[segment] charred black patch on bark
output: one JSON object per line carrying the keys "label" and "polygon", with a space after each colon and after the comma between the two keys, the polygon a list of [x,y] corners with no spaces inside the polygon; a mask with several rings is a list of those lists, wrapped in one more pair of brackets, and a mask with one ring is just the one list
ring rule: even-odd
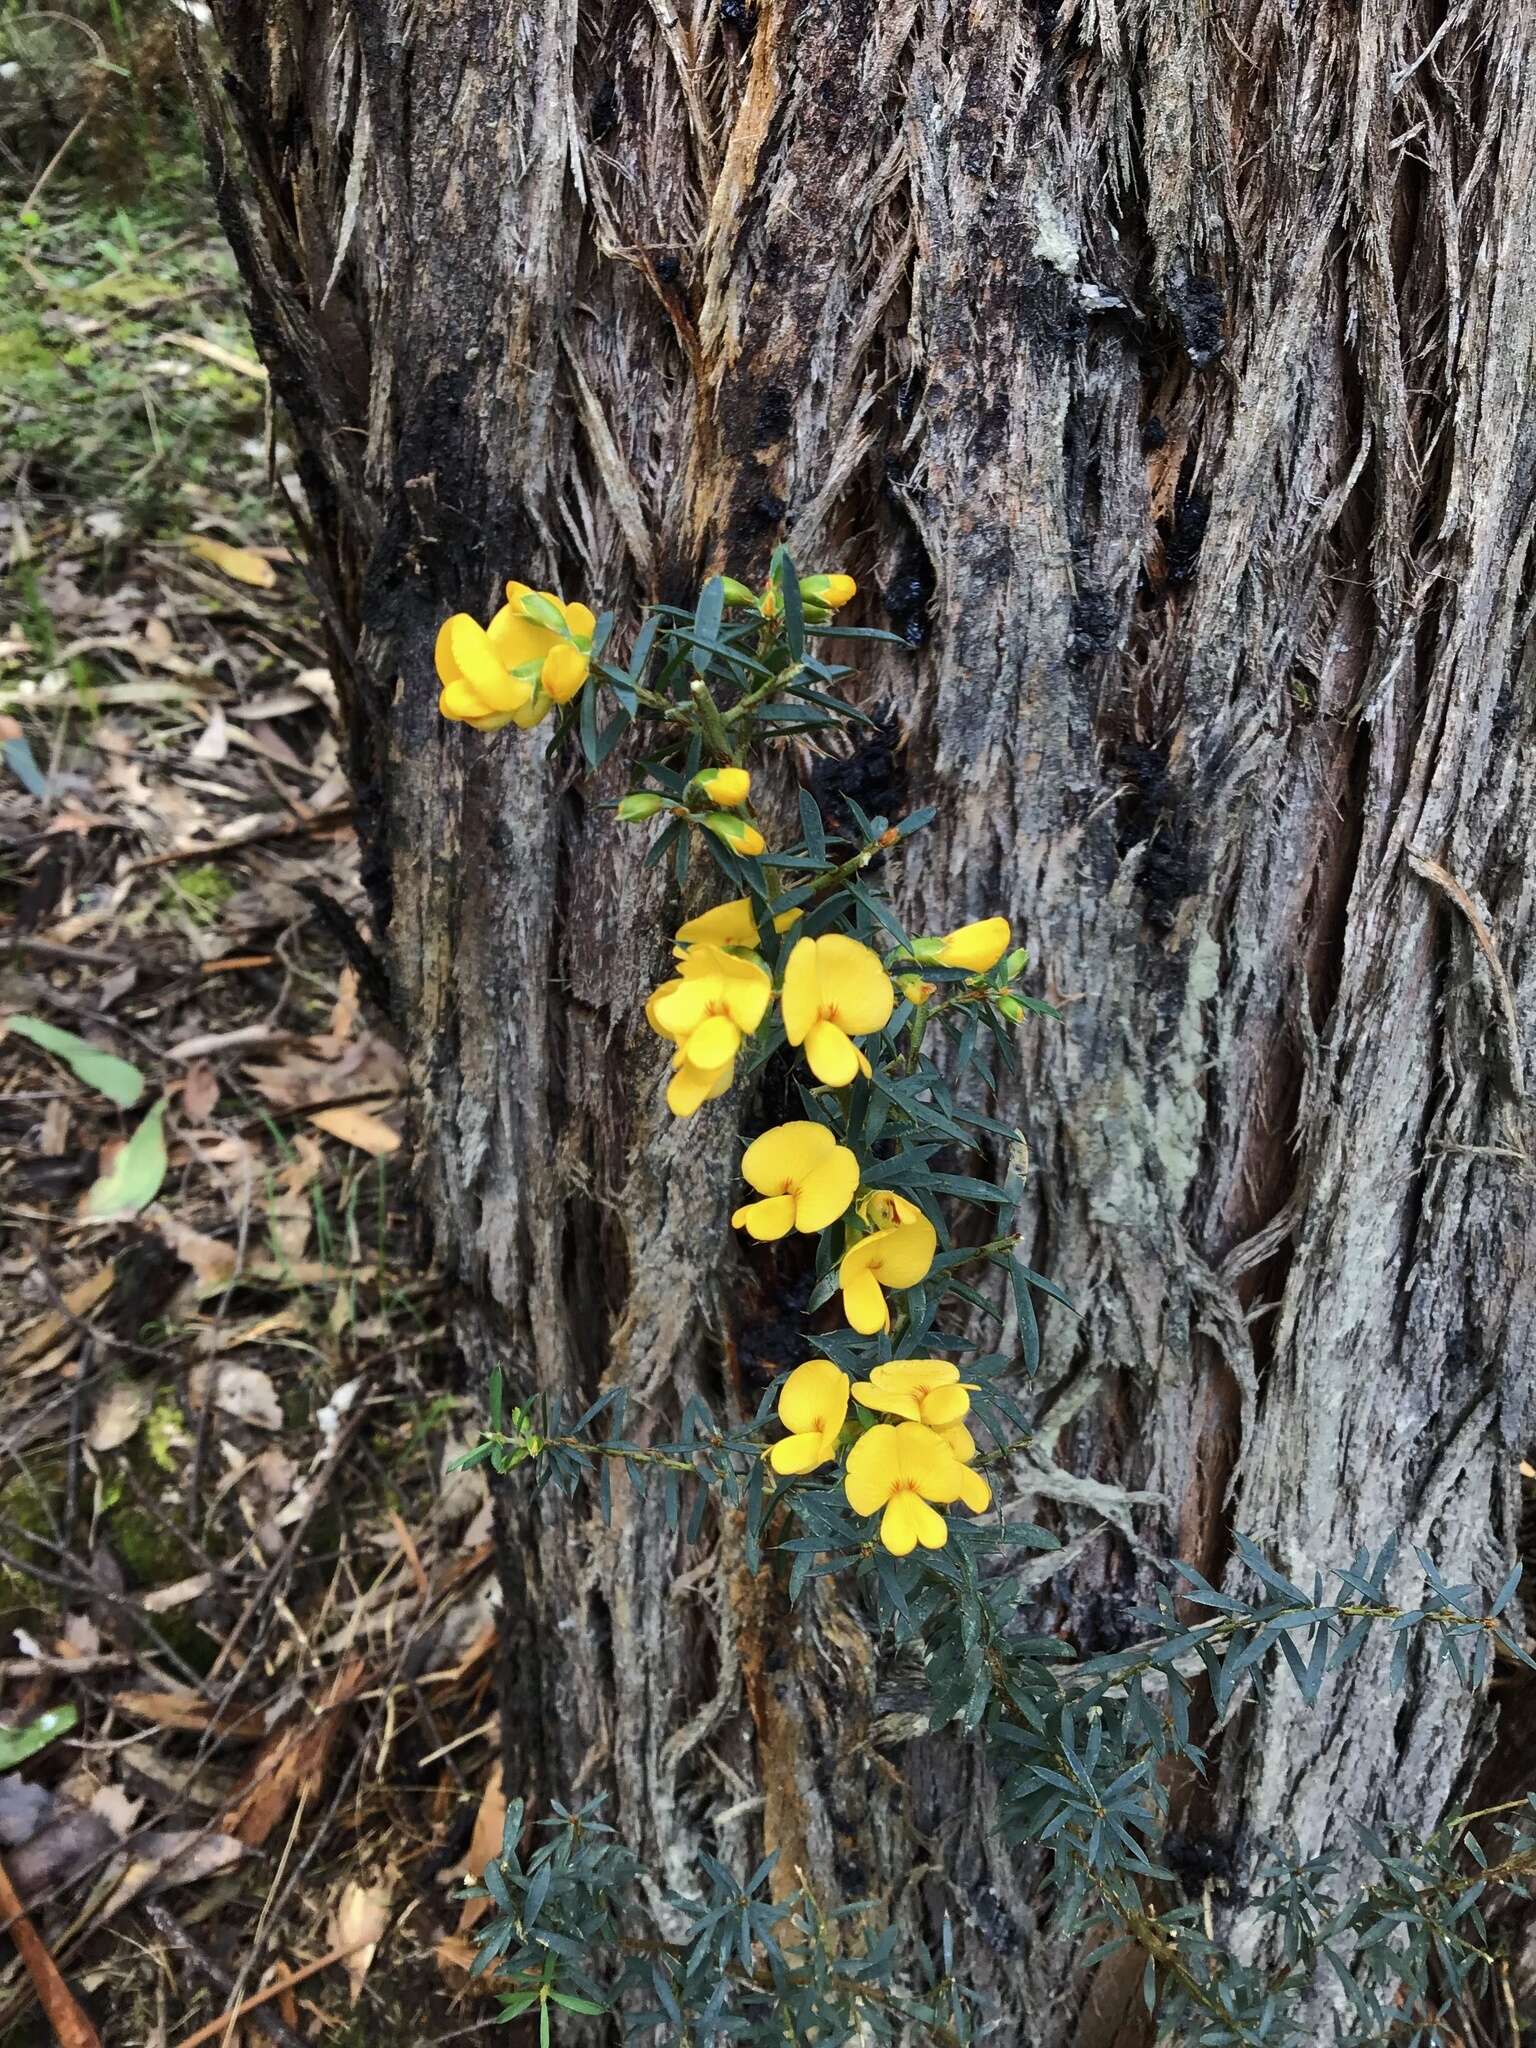
{"label": "charred black patch on bark", "polygon": [[1194,843],[1194,822],[1183,794],[1169,774],[1167,744],[1150,747],[1128,740],[1117,749],[1116,764],[1130,787],[1121,800],[1116,839],[1117,851],[1123,860],[1138,848],[1143,848],[1134,883],[1143,898],[1147,920],[1154,931],[1164,935],[1173,929],[1179,904],[1203,886],[1208,866]]}
{"label": "charred black patch on bark", "polygon": [[1209,521],[1211,502],[1207,494],[1190,488],[1181,472],[1172,513],[1159,523],[1167,581],[1170,586],[1179,587],[1193,580],[1198,568],[1199,559]]}
{"label": "charred black patch on bark", "polygon": [[594,91],[589,107],[588,119],[589,135],[593,141],[602,141],[618,127],[621,117],[621,103],[616,89],[611,81],[604,81]]}
{"label": "charred black patch on bark", "polygon": [[1088,588],[1080,588],[1072,603],[1069,643],[1069,655],[1074,665],[1080,666],[1097,656],[1113,652],[1117,643],[1120,612],[1115,600],[1106,593]]}
{"label": "charred black patch on bark", "polygon": [[792,401],[788,391],[782,384],[771,384],[762,391],[757,407],[753,430],[754,443],[759,447],[775,444],[785,438],[791,425],[793,414]]}
{"label": "charred black patch on bark", "polygon": [[756,10],[749,0],[720,0],[719,17],[721,24],[744,40],[750,38],[755,31],[756,21]]}
{"label": "charred black patch on bark", "polygon": [[1194,1899],[1202,1896],[1208,1888],[1224,1899],[1236,1901],[1243,1896],[1236,1882],[1238,1861],[1236,1842],[1215,1835],[1197,1834],[1187,1835],[1175,1832],[1165,1836],[1160,1846],[1162,1859],[1173,1873],[1186,1897]]}
{"label": "charred black patch on bark", "polygon": [[1168,434],[1159,415],[1154,414],[1149,416],[1143,426],[1141,434],[1141,447],[1143,453],[1153,453],[1167,444]]}
{"label": "charred black patch on bark", "polygon": [[1199,367],[1214,361],[1225,349],[1223,298],[1219,286],[1208,274],[1190,272],[1181,264],[1175,267],[1166,289],[1166,301],[1188,358]]}
{"label": "charred black patch on bark", "polygon": [[889,715],[846,757],[826,757],[815,763],[808,785],[831,831],[853,841],[859,833],[845,800],[850,798],[870,817],[883,816],[893,821],[902,815],[907,805],[905,761],[901,746],[901,728]]}

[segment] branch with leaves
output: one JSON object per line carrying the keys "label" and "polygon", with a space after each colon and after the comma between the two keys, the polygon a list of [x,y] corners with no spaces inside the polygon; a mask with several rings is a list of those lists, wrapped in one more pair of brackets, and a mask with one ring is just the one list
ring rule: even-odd
{"label": "branch with leaves", "polygon": [[[1191,1733],[1196,1686],[1219,1716],[1285,1671],[1313,1704],[1329,1675],[1384,1633],[1395,1638],[1389,1682],[1402,1684],[1411,1632],[1427,1630],[1468,1686],[1485,1684],[1496,1649],[1529,1662],[1509,1624],[1516,1574],[1487,1606],[1421,1557],[1428,1591],[1415,1608],[1390,1598],[1393,1546],[1301,1589],[1239,1537],[1237,1591],[1216,1589],[1186,1566],[1135,1619],[1144,1636],[1131,1650],[1075,1664],[1063,1643],[1024,1632],[1014,1558],[1057,1546],[1049,1531],[997,1514],[993,1490],[1031,1425],[1017,1385],[1038,1370],[1040,1298],[1072,1306],[1051,1280],[1026,1266],[1008,1222],[1022,1195],[1023,1134],[990,1113],[1021,1022],[1056,1014],[1021,985],[1029,957],[997,914],[938,935],[908,932],[885,883],[934,813],[889,820],[844,797],[836,826],[802,787],[788,839],[753,808],[754,762],[787,740],[818,750],[867,725],[825,643],[891,640],[839,622],[855,586],[841,574],[800,578],[781,550],[761,592],[716,576],[691,612],[663,606],[645,618],[623,667],[609,657],[614,619],[515,582],[487,628],[460,614],[443,625],[436,652],[443,714],[487,732],[552,722],[551,750],[576,746],[593,771],[634,739],[631,788],[613,805],[620,825],[654,832],[641,858],[697,893],[704,862],[720,899],[678,923],[645,1017],[669,1051],[666,1103],[687,1120],[776,1060],[789,1062],[800,1115],[758,1133],[740,1159],[744,1191],[731,1223],[754,1248],[797,1236],[813,1244],[805,1358],[769,1387],[751,1420],[723,1422],[694,1398],[667,1442],[627,1437],[622,1387],[568,1421],[558,1400],[493,1379],[490,1427],[467,1459],[568,1494],[591,1480],[607,1513],[614,1471],[661,1492],[667,1521],[696,1538],[712,1503],[741,1515],[749,1567],[783,1570],[791,1601],[816,1577],[837,1576],[878,1634],[919,1654],[933,1725],[982,1744],[998,1777],[1006,1840],[1035,1854],[1063,1920],[1144,1952],[1146,2000],[1166,2032],[1250,2048],[1287,2048],[1309,1986],[1325,1971],[1344,1988],[1359,2048],[1425,2005],[1433,1972],[1457,1988],[1491,1965],[1478,1902],[1490,1884],[1523,1885],[1532,1845],[1515,1829],[1500,1861],[1469,1876],[1480,1849],[1468,1828],[1408,1849],[1367,1838],[1383,1878],[1364,1895],[1335,1902],[1325,1884],[1339,1865],[1271,1858],[1244,1909],[1278,1928],[1279,1961],[1245,1964],[1216,1939],[1210,1898],[1191,1906],[1160,1849],[1169,1825],[1163,1764],[1207,1765]],[[868,1903],[825,1910],[804,1888],[771,1898],[772,1857],[744,1882],[706,1856],[694,1896],[663,1894],[673,1925],[636,1933],[643,1874],[586,1807],[522,1863],[520,1807],[483,1883],[495,1907],[477,1967],[497,1970],[510,2016],[618,2012],[629,2036],[692,2042],[970,2041],[978,2007],[956,1980],[947,1923],[938,1962],[898,1943]]]}

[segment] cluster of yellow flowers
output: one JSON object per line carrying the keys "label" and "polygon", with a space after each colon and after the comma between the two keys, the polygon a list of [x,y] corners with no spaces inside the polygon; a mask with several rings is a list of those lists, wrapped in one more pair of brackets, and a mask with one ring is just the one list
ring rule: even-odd
{"label": "cluster of yellow flowers", "polygon": [[869,1380],[855,1383],[834,1362],[818,1357],[791,1372],[781,1392],[777,1411],[789,1434],[772,1447],[768,1459],[781,1476],[813,1472],[834,1457],[846,1423],[850,1397],[866,1409],[902,1418],[895,1423],[877,1423],[858,1436],[847,1452],[843,1482],[845,1498],[856,1515],[881,1515],[880,1540],[888,1552],[905,1557],[917,1546],[939,1549],[947,1539],[947,1522],[936,1508],[958,1502],[978,1513],[990,1506],[990,1487],[972,1467],[977,1448],[964,1422],[973,1388],[961,1383],[957,1366],[940,1359],[904,1359],[872,1367]]}
{"label": "cluster of yellow flowers", "polygon": [[[683,1119],[731,1087],[738,1058],[777,1002],[784,1034],[822,1088],[842,1091],[872,1070],[861,1042],[884,1031],[895,1010],[898,988],[916,1006],[930,1001],[936,985],[909,971],[894,982],[889,967],[937,967],[989,975],[1012,942],[1007,919],[994,917],[899,947],[887,962],[866,943],[838,931],[800,937],[788,950],[779,987],[765,960],[753,900],[742,896],[691,919],[675,933],[674,974],[648,998],[646,1020],[673,1047],[667,1103]],[[777,1409],[789,1433],[768,1455],[780,1475],[807,1474],[833,1458],[849,1431],[849,1404],[897,1419],[853,1431],[845,1454],[843,1489],[854,1513],[881,1516],[880,1540],[896,1556],[944,1544],[948,1525],[937,1509],[958,1502],[978,1512],[991,1501],[986,1481],[971,1468],[977,1448],[964,1423],[971,1395],[952,1362],[905,1358],[874,1366],[857,1385],[832,1361],[820,1357],[789,1373]],[[939,1248],[935,1227],[919,1206],[892,1190],[864,1185],[864,1164],[826,1125],[808,1120],[780,1124],[748,1145],[740,1169],[757,1198],[737,1209],[731,1221],[760,1243],[845,1224],[837,1277],[847,1324],[867,1338],[892,1328],[886,1290],[915,1288],[929,1276]],[[441,627],[435,652],[442,715],[489,733],[509,724],[529,728],[576,697],[589,678],[597,621],[588,606],[509,581],[504,605],[486,627],[462,613]],[[617,806],[620,821],[635,824],[662,812],[716,837],[747,860],[766,854],[764,836],[747,814],[751,772],[730,758],[697,770],[678,795],[642,788]],[[856,594],[852,577],[832,573],[798,580],[804,620],[824,624]],[[756,612],[771,637],[785,614],[785,593],[776,577],[759,593],[725,577],[723,602]],[[775,918],[775,932],[786,933],[803,915],[794,908]],[[716,715],[715,751],[731,753]]]}
{"label": "cluster of yellow flowers", "polygon": [[596,617],[584,603],[564,603],[558,596],[512,580],[506,586],[507,602],[484,629],[468,614],[455,614],[439,629],[434,660],[442,688],[438,702],[442,716],[493,732],[510,723],[526,728],[538,724],[554,707],[574,700],[588,678]]}

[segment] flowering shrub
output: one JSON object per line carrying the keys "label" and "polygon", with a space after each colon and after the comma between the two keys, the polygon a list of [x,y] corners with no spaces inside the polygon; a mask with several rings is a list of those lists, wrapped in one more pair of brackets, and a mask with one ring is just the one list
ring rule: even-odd
{"label": "flowering shrub", "polygon": [[[1397,1631],[1396,1680],[1415,1620],[1481,1685],[1496,1641],[1524,1656],[1501,1626],[1513,1576],[1486,1612],[1470,1587],[1446,1587],[1426,1558],[1430,1592],[1415,1609],[1391,1601],[1392,1546],[1302,1590],[1238,1538],[1247,1592],[1218,1592],[1183,1566],[1181,1601],[1210,1618],[1187,1623],[1167,1586],[1137,1619],[1146,1638],[1132,1650],[1072,1665],[1066,1646],[1022,1631],[1016,1554],[1054,1549],[1053,1535],[1006,1513],[1008,1456],[1030,1432],[1019,1384],[1040,1362],[1037,1296],[1066,1297],[1025,1263],[1005,1223],[1020,1197],[1023,1135],[985,1110],[1023,1019],[1054,1014],[1020,985],[1029,960],[1001,914],[939,934],[909,934],[883,885],[890,864],[933,813],[888,821],[843,798],[852,833],[834,831],[810,795],[755,810],[778,741],[826,748],[867,720],[837,690],[847,670],[822,658],[827,640],[890,639],[840,623],[856,586],[841,573],[798,578],[781,550],[762,591],[717,576],[691,613],[663,607],[645,619],[624,667],[607,658],[612,618],[514,582],[488,628],[460,614],[442,626],[436,656],[443,715],[487,732],[555,717],[551,746],[577,745],[594,769],[638,726],[645,736],[617,821],[652,833],[645,861],[671,861],[680,889],[705,861],[718,899],[679,925],[644,1017],[663,1045],[656,1076],[672,1115],[688,1119],[775,1060],[788,1061],[803,1114],[759,1133],[739,1160],[747,1195],[731,1216],[747,1257],[795,1234],[814,1240],[813,1333],[753,1417],[726,1425],[690,1400],[673,1443],[625,1438],[623,1389],[567,1424],[557,1402],[493,1385],[491,1427],[469,1458],[567,1493],[622,1466],[642,1489],[660,1474],[666,1516],[697,1534],[711,1501],[744,1519],[749,1565],[782,1560],[793,1599],[812,1576],[841,1575],[873,1627],[916,1652],[930,1691],[931,1722],[982,1742],[997,1770],[1005,1835],[1036,1850],[1065,1919],[1144,1952],[1146,1993],[1164,2028],[1209,2043],[1282,2044],[1310,2038],[1301,2005],[1322,1959],[1344,1980],[1363,2042],[1400,2017],[1436,1968],[1454,1978],[1482,1967],[1487,1943],[1466,1858],[1487,1858],[1460,1821],[1423,1843],[1381,1843],[1382,1880],[1364,1904],[1333,1896],[1329,1860],[1293,1866],[1278,1851],[1250,1883],[1248,1910],[1284,1928],[1280,1950],[1267,1965],[1241,1964],[1215,1939],[1212,1897],[1192,1903],[1162,1856],[1170,1758],[1197,1774],[1206,1760],[1191,1733],[1192,1688],[1208,1684],[1218,1714],[1287,1668],[1307,1699],[1380,1628]],[[521,1808],[484,1883],[495,1907],[478,1964],[501,1972],[508,2016],[531,2013],[616,2011],[630,2035],[686,2041],[970,2040],[977,2006],[956,1978],[947,1925],[938,1960],[872,1932],[874,1910],[764,1897],[773,1859],[744,1881],[706,1857],[697,1897],[665,1896],[689,1934],[627,1926],[659,1893],[586,1808],[523,1865]],[[1388,1891],[1423,1891],[1422,1870],[1457,1904],[1452,1932],[1381,1904]],[[1516,1831],[1499,1877],[1518,1885],[1536,1848]]]}

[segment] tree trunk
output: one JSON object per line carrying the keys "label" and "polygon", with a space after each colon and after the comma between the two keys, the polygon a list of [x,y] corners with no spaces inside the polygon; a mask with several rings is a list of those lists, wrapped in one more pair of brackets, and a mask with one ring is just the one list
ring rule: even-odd
{"label": "tree trunk", "polygon": [[[1512,1550],[1532,1359],[1533,1231],[1524,1042],[1536,1002],[1536,667],[1531,652],[1536,306],[1536,16],[1511,0],[1013,0],[724,0],[681,14],[671,0],[218,0],[200,91],[223,214],[249,285],[257,339],[298,444],[316,565],[330,605],[371,889],[411,1056],[423,1187],[473,1356],[579,1403],[618,1380],[659,1428],[691,1391],[739,1405],[794,1333],[726,1227],[742,1091],[681,1126],[662,1107],[660,1053],[639,1016],[678,906],[574,772],[513,731],[489,740],[438,720],[431,640],[450,609],[487,613],[512,573],[633,618],[641,600],[687,598],[712,567],[752,576],[781,536],[803,567],[852,569],[863,615],[910,643],[861,662],[857,694],[891,713],[899,743],[854,765],[940,810],[901,878],[915,930],[1006,910],[1064,1019],[1027,1032],[1023,1080],[1003,1105],[1028,1134],[1031,1255],[1082,1307],[1048,1319],[1036,1448],[1017,1484],[1081,1551],[1046,1592],[1046,1616],[1081,1646],[1119,1640],[1154,1559],[1178,1554],[1219,1576],[1235,1524],[1298,1576],[1398,1532],[1461,1579],[1495,1579]],[[986,1774],[948,1737],[909,1743],[899,1689],[835,1598],[791,1622],[770,1575],[749,1576],[728,1525],[691,1550],[619,1488],[613,1518],[512,1487],[503,1504],[508,1784],[534,1800],[606,1789],[619,1833],[684,1883],[694,1846],[779,1848],[834,1898],[874,1893],[903,1915],[954,1911],[966,1959],[1033,2045],[1137,2039],[1138,1973],[1076,1976],[988,1831]],[[1489,1720],[1428,1656],[1389,1701],[1383,1651],[1348,1665],[1315,1715],[1285,1690],[1228,1738],[1185,1823],[1234,1840],[1243,1869],[1275,1831],[1316,1849],[1350,1816],[1430,1823],[1487,1750]]]}

